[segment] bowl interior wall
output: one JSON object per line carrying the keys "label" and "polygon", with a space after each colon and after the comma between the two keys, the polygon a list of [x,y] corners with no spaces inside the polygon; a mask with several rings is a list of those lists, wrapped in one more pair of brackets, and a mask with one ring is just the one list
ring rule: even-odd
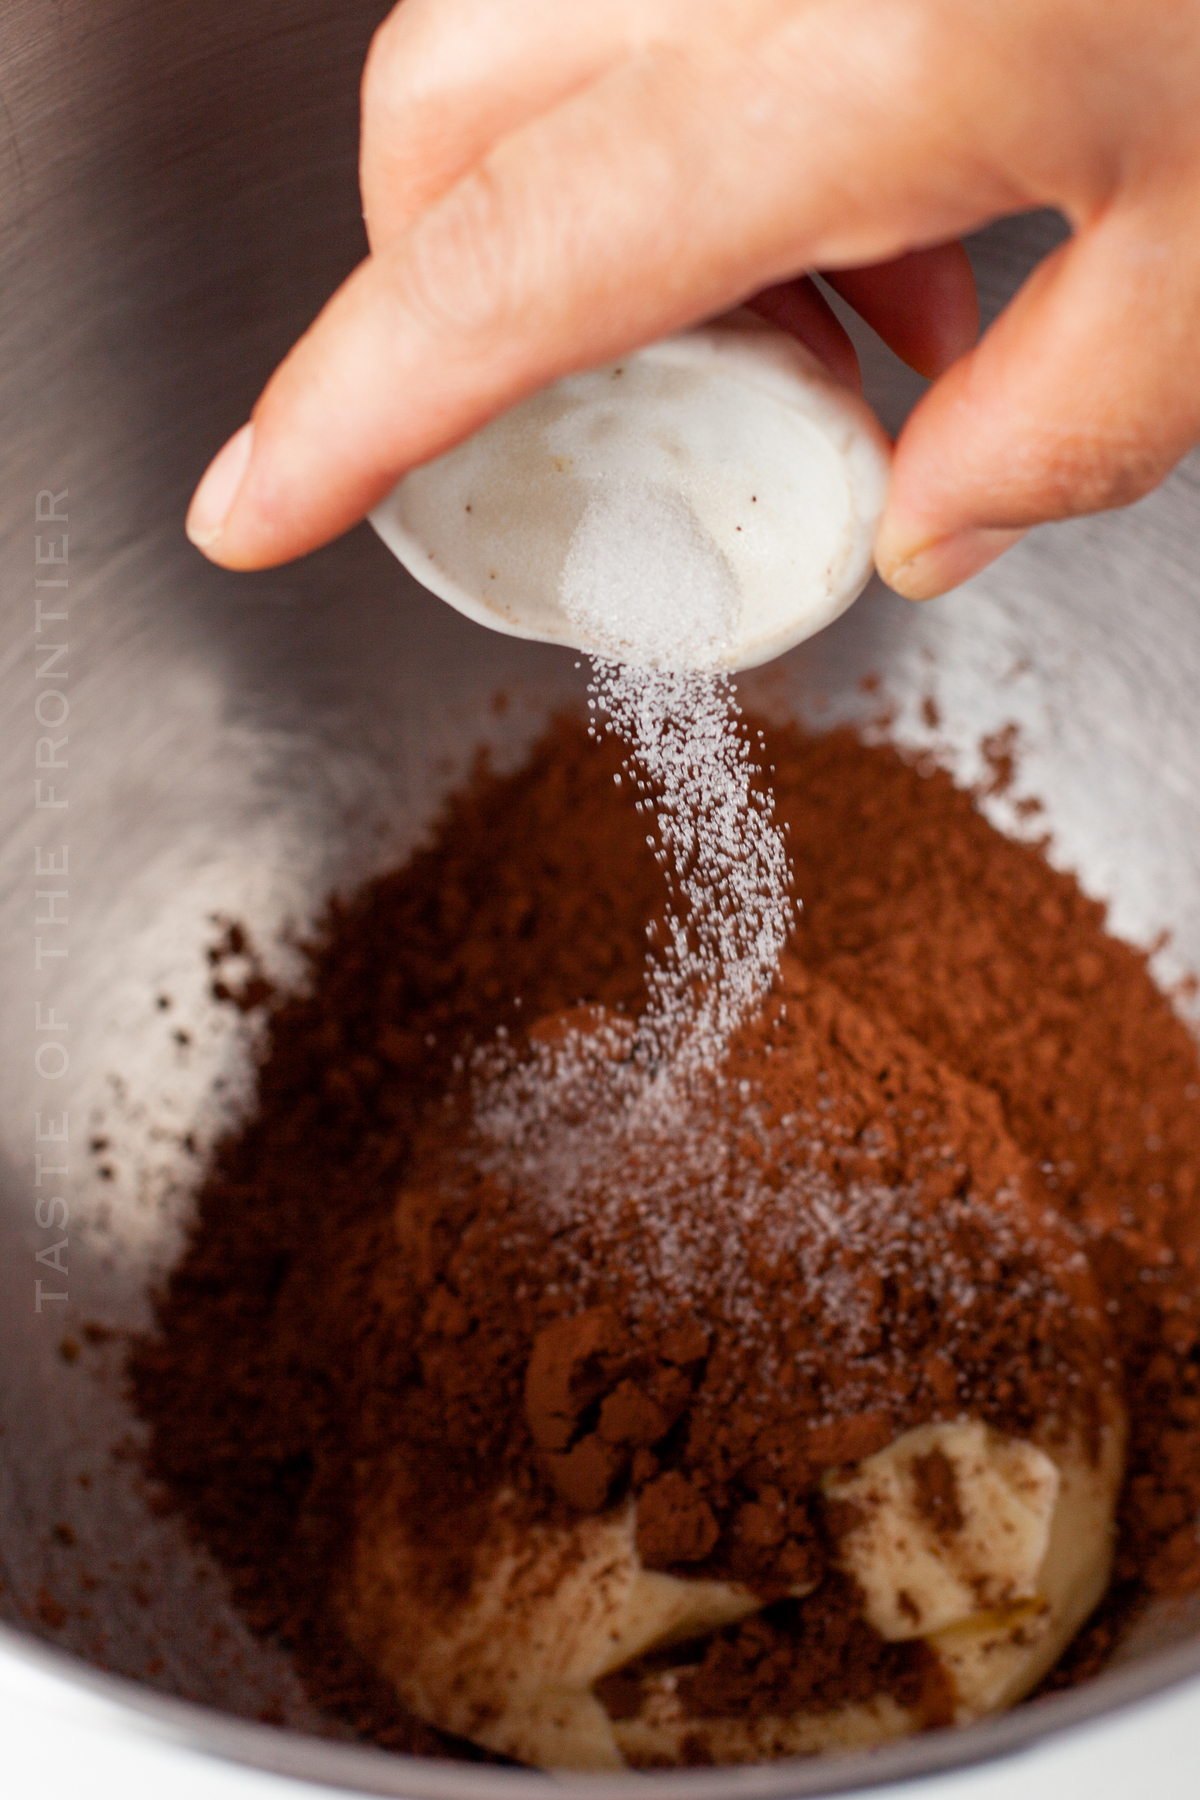
{"label": "bowl interior wall", "polygon": [[[121,1396],[119,1338],[88,1344],[84,1329],[144,1326],[148,1289],[177,1253],[197,1164],[181,1140],[207,1142],[245,1098],[250,1043],[208,997],[204,954],[215,914],[243,920],[286,974],[280,928],[310,919],[323,896],[405,853],[483,741],[510,765],[557,707],[580,699],[584,678],[571,654],[499,638],[469,624],[415,587],[365,528],[302,564],[257,578],[208,568],[181,538],[185,498],[210,453],[243,420],[268,370],[364,250],[355,189],[356,74],[380,7],[312,0],[200,0],[185,9],[148,0],[26,0],[0,23],[0,63],[12,76],[0,162],[8,463],[3,495],[5,779],[0,788],[5,966],[0,1124],[0,1619],[122,1676],[252,1718],[269,1709],[302,1731],[317,1723],[283,1660],[249,1635],[226,1603],[219,1575],[150,1504],[136,1471],[140,1429]],[[1197,461],[1129,512],[1040,532],[966,591],[916,610],[875,586],[835,628],[745,682],[753,703],[821,726],[845,719],[935,752],[966,781],[978,776],[980,738],[1011,722],[1022,733],[1019,784],[988,805],[1002,830],[1052,834],[1051,856],[1110,902],[1113,929],[1141,944],[1170,933],[1154,964],[1164,983],[1200,966],[1200,742],[1193,723],[1200,659],[1196,559]],[[34,808],[36,646],[66,641],[70,714],[66,809]],[[972,244],[987,312],[994,313],[1061,227],[1036,215],[989,230]],[[65,614],[34,635],[35,568],[36,494],[66,489],[71,546]],[[1129,1669],[1174,1671],[1200,1663],[1200,1607],[1160,1609],[1123,1651]],[[923,385],[860,332],[869,396],[895,429]],[[40,933],[70,955],[35,966],[35,888],[66,887],[68,927]],[[68,1071],[55,1080],[37,1073],[36,1005],[67,1021]],[[70,1212],[62,1233],[41,1227],[35,1205],[59,1194]],[[48,883],[34,868],[67,845],[70,873]],[[64,1154],[33,1125],[67,1113]],[[62,1234],[68,1276],[36,1260]],[[1012,803],[1035,794],[1046,809],[1030,827]],[[941,724],[925,725],[921,702],[933,695]],[[87,1346],[75,1363],[63,1359],[65,1337]],[[789,1791],[823,1785],[812,1770]]]}

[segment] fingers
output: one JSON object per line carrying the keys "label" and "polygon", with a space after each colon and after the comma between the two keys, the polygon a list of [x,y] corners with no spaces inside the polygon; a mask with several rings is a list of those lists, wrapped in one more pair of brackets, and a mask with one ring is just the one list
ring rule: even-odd
{"label": "fingers", "polygon": [[876,558],[885,580],[911,598],[929,598],[975,573],[1035,523],[1127,504],[1150,490],[1200,437],[1200,348],[1193,297],[1200,289],[1200,257],[1187,224],[1193,205],[1188,195],[1169,205],[1120,205],[1042,264],[974,351],[959,361],[916,407],[897,444],[888,508],[877,539]]}
{"label": "fingers", "polygon": [[[702,34],[625,55],[569,97],[500,139],[470,171],[384,242],[335,297],[273,378],[254,413],[254,435],[223,460],[196,494],[188,530],[213,559],[237,568],[267,567],[318,546],[359,520],[409,468],[440,453],[509,405],[570,369],[596,364],[741,301],[748,289],[772,287],[806,266],[853,268],[894,258],[905,241],[946,239],[995,211],[1008,181],[966,148],[955,166],[941,128],[931,129],[941,82],[962,82],[962,58],[927,62],[908,42],[904,8],[879,10],[866,0],[820,0],[781,9],[740,1],[729,9],[744,35],[735,42]],[[859,285],[881,318],[893,273]],[[863,14],[844,58],[847,7]],[[249,457],[231,502],[228,490],[249,444]]]}
{"label": "fingers", "polygon": [[913,251],[881,264],[826,272],[824,278],[907,364],[929,379],[935,379],[976,343],[979,327],[978,301],[970,262],[961,243],[953,242]]}
{"label": "fingers", "polygon": [[802,278],[763,290],[746,303],[753,311],[804,343],[829,369],[836,378],[861,393],[862,383],[858,358],[852,342],[826,301],[810,279]]}
{"label": "fingers", "polygon": [[471,170],[502,137],[556,106],[615,61],[628,41],[630,5],[624,0],[576,9],[557,0],[526,0],[498,7],[493,0],[402,0],[375,34],[363,76],[360,176],[369,241],[377,250],[410,223],[423,208]]}
{"label": "fingers", "polygon": [[[359,268],[276,373],[255,411],[252,453],[228,510],[228,470],[198,491],[188,529],[213,559],[238,568],[264,567],[312,549],[353,524],[413,465],[442,452],[503,408],[569,369],[594,364],[738,302],[753,283],[767,284],[815,259],[823,243],[844,233],[844,210],[835,195],[815,192],[806,221],[792,174],[822,137],[820,96],[764,170],[754,116],[759,90],[739,81],[737,64],[650,53],[623,63],[550,113],[503,140],[477,168]],[[895,226],[855,221],[854,242],[886,255]],[[875,116],[856,143],[859,156],[874,161],[879,137],[895,143],[889,120]]]}
{"label": "fingers", "polygon": [[[961,243],[955,242],[912,252],[877,265],[824,272],[824,278],[904,361],[930,379],[934,379],[976,343],[979,319],[978,302],[970,263]],[[812,280],[802,278],[764,290],[747,303],[755,311],[802,341],[847,385],[861,391],[861,373],[854,345]]]}

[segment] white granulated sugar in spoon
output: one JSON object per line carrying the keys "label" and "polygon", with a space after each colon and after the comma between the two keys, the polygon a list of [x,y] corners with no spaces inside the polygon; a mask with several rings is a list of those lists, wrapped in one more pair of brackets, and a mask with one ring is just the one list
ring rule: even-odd
{"label": "white granulated sugar in spoon", "polygon": [[717,666],[727,651],[740,614],[737,585],[727,561],[682,496],[659,483],[622,480],[597,485],[570,540],[559,586],[565,615],[584,629],[596,650],[621,661],[660,668],[700,668]]}

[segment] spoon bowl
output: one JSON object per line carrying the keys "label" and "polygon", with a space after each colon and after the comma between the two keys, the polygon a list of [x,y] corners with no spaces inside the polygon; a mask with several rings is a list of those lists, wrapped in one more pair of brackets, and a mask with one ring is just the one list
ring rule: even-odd
{"label": "spoon bowl", "polygon": [[836,619],[862,591],[872,571],[872,544],[886,494],[891,445],[872,411],[797,341],[745,311],[658,342],[602,367],[566,376],[494,420],[451,451],[406,475],[371,516],[379,536],[418,580],[465,615],[501,632],[650,666],[734,670],[766,662]]}

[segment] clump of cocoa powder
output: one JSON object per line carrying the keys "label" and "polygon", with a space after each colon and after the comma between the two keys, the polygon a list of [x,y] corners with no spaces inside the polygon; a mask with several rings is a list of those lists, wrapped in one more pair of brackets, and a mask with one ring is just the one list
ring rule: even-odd
{"label": "clump of cocoa powder", "polygon": [[[823,1522],[799,1502],[799,1473],[772,1463],[761,1403],[739,1410],[735,1368],[720,1375],[721,1339],[686,1296],[663,1311],[580,1286],[578,1245],[560,1273],[578,1284],[567,1302],[540,1261],[512,1265],[514,1309],[530,1321],[524,1337],[495,1345],[487,1390],[462,1350],[468,1298],[442,1275],[462,1246],[450,1188],[415,1200],[414,1167],[431,1157],[428,1122],[472,1047],[583,1002],[632,1019],[641,1007],[647,921],[663,912],[664,887],[631,796],[614,782],[620,751],[561,721],[516,775],[499,780],[482,768],[411,863],[331,908],[311,955],[309,991],[274,1002],[255,1116],[222,1146],[200,1194],[194,1235],[160,1302],[158,1331],[134,1351],[131,1381],[152,1430],[149,1464],[222,1564],[250,1622],[289,1645],[314,1696],[381,1743],[428,1750],[435,1737],[405,1718],[340,1636],[330,1610],[348,1555],[355,1471],[384,1464],[395,1445],[399,1407],[412,1431],[435,1429],[435,1396],[499,1434],[487,1397],[498,1396],[508,1443],[540,1421],[525,1479],[541,1506],[571,1505],[541,1457],[580,1457],[578,1499],[631,1482],[645,1497],[643,1528],[651,1559],[697,1568],[714,1555],[760,1579],[786,1546],[809,1574],[824,1570]],[[1000,838],[943,773],[919,774],[893,750],[767,727],[778,818],[788,823],[802,913],[793,944],[815,992],[937,1074],[942,1090],[982,1095],[946,1166],[983,1132],[1031,1205],[1039,1188],[1061,1216],[1054,1242],[1082,1247],[1136,1405],[1115,1585],[1107,1610],[1074,1654],[1084,1669],[1142,1595],[1200,1586],[1200,1407],[1196,1299],[1200,1073],[1193,1042],[1149,977],[1143,955],[1105,936],[1103,911],[1033,848]],[[964,1404],[963,1374],[918,1293],[885,1293],[880,1308],[914,1337],[908,1390],[895,1382],[852,1444],[837,1393],[836,1336],[805,1397],[807,1471],[867,1453],[908,1420]],[[1036,1301],[1028,1357],[990,1365],[983,1350],[965,1379],[971,1403],[999,1422],[1066,1405],[1062,1371],[1094,1366],[1103,1331],[1085,1348],[1057,1330],[1058,1308]],[[793,1650],[804,1622],[773,1613],[710,1644],[694,1677],[709,1701],[758,1667],[793,1695],[804,1671]],[[1069,1293],[1069,1258],[1051,1246],[972,1244],[990,1279],[989,1319],[1020,1337],[1031,1293]],[[610,1306],[616,1325],[581,1388],[571,1359],[544,1348],[530,1416],[526,1409],[537,1337],[563,1315]],[[875,1154],[874,1141],[819,1133],[828,1181]],[[440,1466],[460,1493],[471,1472],[465,1434]],[[830,1607],[834,1575],[807,1600],[781,1606]],[[397,1199],[408,1206],[403,1257],[397,1253]],[[975,1225],[987,1182],[967,1182]],[[717,1392],[726,1393],[728,1441],[717,1421]],[[432,1532],[443,1496],[425,1487]],[[904,1187],[902,1159],[879,1186]],[[859,1356],[887,1359],[863,1337]]]}

